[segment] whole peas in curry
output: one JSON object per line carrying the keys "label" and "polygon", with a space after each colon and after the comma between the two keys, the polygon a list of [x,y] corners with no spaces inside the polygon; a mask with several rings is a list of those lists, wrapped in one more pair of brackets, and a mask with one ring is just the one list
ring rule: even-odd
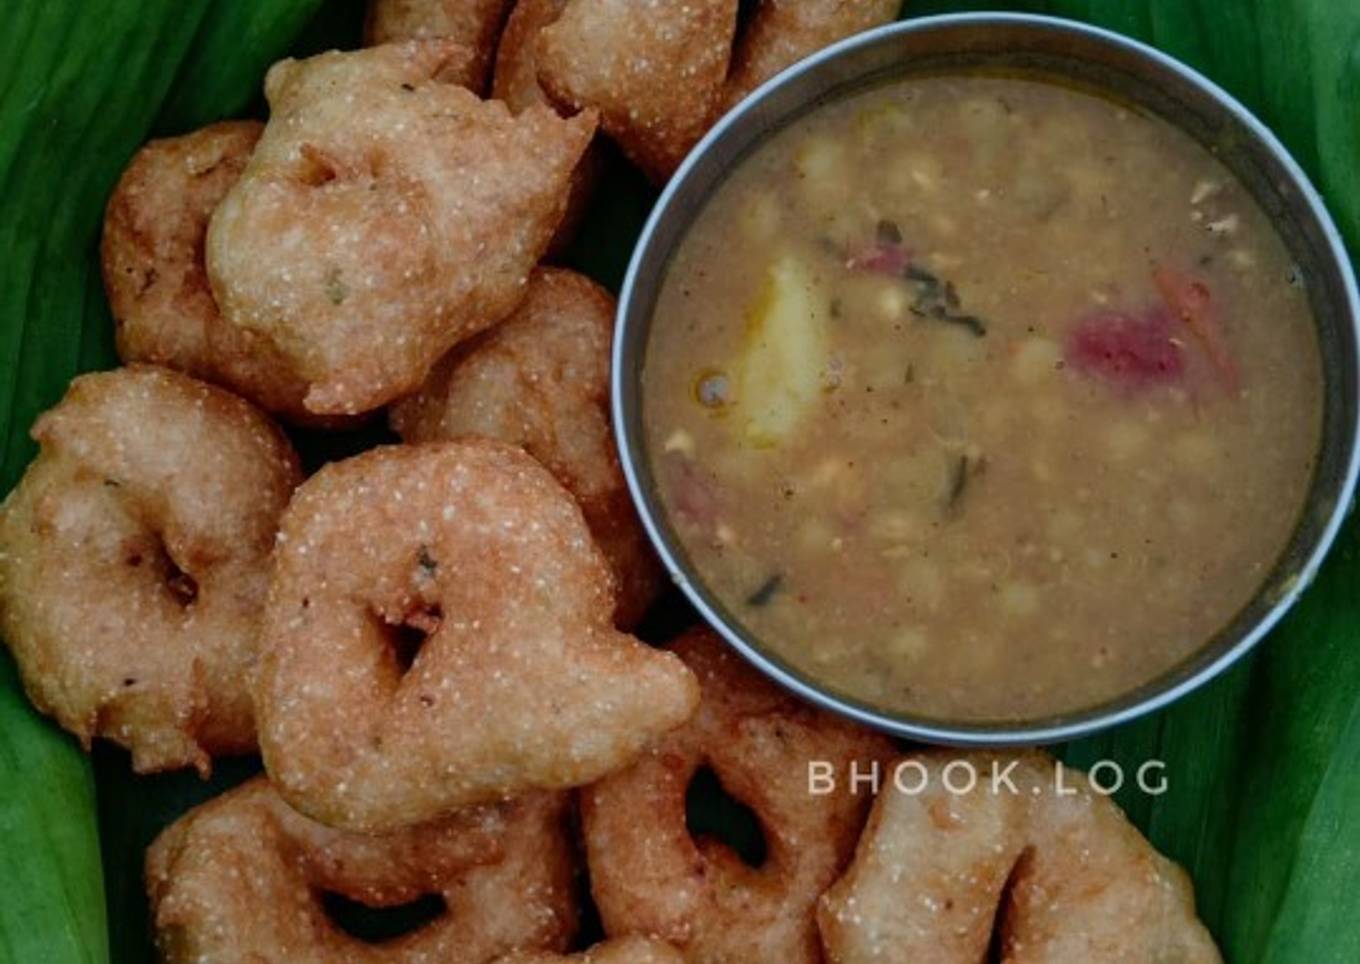
{"label": "whole peas in curry", "polygon": [[1250,194],[1208,150],[1162,119],[1072,88],[1015,77],[944,75],[907,79],[824,105],[771,137],[738,165],[697,217],[670,264],[657,305],[642,378],[646,444],[662,501],[695,568],[724,605],[778,658],[845,695],[889,710],[958,721],[1029,719],[1091,707],[1161,675],[1203,645],[1255,595],[1287,544],[1305,500],[1321,436],[1322,369],[1309,303],[1284,244]]}

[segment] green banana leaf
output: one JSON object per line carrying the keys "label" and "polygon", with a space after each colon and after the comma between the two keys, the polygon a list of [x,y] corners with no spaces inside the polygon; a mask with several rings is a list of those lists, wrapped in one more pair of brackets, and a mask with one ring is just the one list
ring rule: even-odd
{"label": "green banana leaf", "polygon": [[[100,209],[122,162],[144,135],[205,6],[164,2],[148,17],[130,9],[97,16],[70,3],[25,3],[8,12],[6,29],[0,36],[0,92],[0,169],[6,201],[0,225],[0,258],[5,276],[0,291],[0,483],[8,491],[32,454],[26,432],[36,413],[60,396],[62,385],[79,367],[108,363],[108,314],[100,305],[90,254],[99,229]],[[0,914],[0,951],[8,961],[102,961],[108,959],[101,872],[93,819],[94,794],[89,768],[76,747],[30,712],[7,661],[0,683],[0,776],[0,825],[5,909]]]}
{"label": "green banana leaf", "polygon": [[0,655],[0,788],[0,880],[5,881],[3,895],[6,906],[0,914],[0,960],[14,962],[47,960],[99,964],[109,959],[103,899],[103,878],[94,823],[95,791],[93,779],[78,747],[37,715],[23,698],[11,660]]}
{"label": "green banana leaf", "polygon": [[[181,132],[216,119],[261,111],[260,80],[276,57],[357,44],[363,0],[83,0],[15,0],[0,34],[0,384],[0,492],[11,488],[34,451],[26,433],[37,413],[57,401],[73,373],[116,364],[95,253],[104,199],[133,150],[149,136]],[[1193,874],[1203,915],[1233,964],[1328,964],[1360,960],[1360,926],[1350,889],[1360,878],[1360,531],[1352,520],[1314,587],[1251,661],[1163,713],[1065,748],[1074,766],[1114,758],[1131,774],[1146,759],[1165,760],[1169,790],[1155,797],[1127,785],[1118,797],[1136,823]],[[142,853],[157,831],[185,809],[256,772],[253,760],[227,762],[206,784],[189,773],[133,778],[123,752],[101,746],[91,758],[29,708],[7,657],[0,657],[0,962],[138,962],[152,960],[141,877]],[[1360,251],[1360,3],[1355,0],[1028,0],[994,3],[911,0],[906,15],[1003,8],[1076,17],[1146,40],[1202,69],[1243,100],[1280,134],[1322,190],[1354,251]],[[654,194],[643,179],[614,156],[611,175],[566,261],[615,287]],[[361,448],[374,438],[363,435],[297,440],[312,464]],[[661,636],[682,616],[672,613],[653,629]]]}
{"label": "green banana leaf", "polygon": [[[0,237],[0,490],[9,491],[34,451],[27,432],[37,414],[56,401],[75,372],[114,365],[111,319],[103,295],[96,254],[104,201],[132,152],[155,130],[176,130],[238,111],[257,98],[264,67],[284,53],[321,0],[274,0],[246,5],[179,0],[89,3],[33,1],[10,5],[0,42],[0,181],[5,187]],[[140,856],[129,847],[110,853],[106,834],[107,875],[102,871],[95,784],[89,761],[73,743],[30,709],[6,654],[0,676],[0,961],[67,963],[150,959],[143,929],[137,954],[111,957],[104,893],[140,892]],[[149,787],[142,795],[124,797],[114,812],[138,813],[155,794]]]}

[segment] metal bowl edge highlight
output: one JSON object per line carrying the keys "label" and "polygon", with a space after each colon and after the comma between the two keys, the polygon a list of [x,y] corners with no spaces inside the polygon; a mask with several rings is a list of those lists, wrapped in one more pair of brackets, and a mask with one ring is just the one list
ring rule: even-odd
{"label": "metal bowl edge highlight", "polygon": [[[947,15],[902,21],[845,40],[792,67],[761,87],[716,124],[674,175],[652,211],[632,257],[620,296],[612,363],[612,414],[623,468],[642,522],[666,569],[698,611],[741,655],[778,683],[818,705],[894,735],[930,743],[970,746],[1045,744],[1080,737],[1155,712],[1210,681],[1246,655],[1285,615],[1315,576],[1351,508],[1360,466],[1360,294],[1342,239],[1315,188],[1273,133],[1228,93],[1190,67],[1136,40],[1077,22],[1043,16],[986,13]],[[1242,180],[1273,221],[1302,270],[1317,323],[1324,365],[1325,401],[1322,447],[1307,503],[1288,547],[1250,604],[1186,660],[1151,681],[1106,703],[1059,716],[1025,721],[953,722],[890,712],[833,691],[769,653],[696,577],[656,495],[641,426],[642,375],[654,303],[670,258],[697,213],[729,170],[770,134],[827,101],[910,73],[1002,69],[1077,83],[1135,103],[1181,127],[1212,150]]]}

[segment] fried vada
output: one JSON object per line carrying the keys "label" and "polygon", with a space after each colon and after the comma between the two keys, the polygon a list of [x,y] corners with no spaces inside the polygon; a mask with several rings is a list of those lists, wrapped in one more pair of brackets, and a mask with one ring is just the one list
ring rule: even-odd
{"label": "fried vada", "polygon": [[365,42],[371,46],[406,40],[444,38],[459,43],[471,52],[464,69],[454,76],[457,82],[477,93],[484,92],[498,37],[512,0],[370,0],[365,26]]}
{"label": "fried vada", "polygon": [[435,818],[463,806],[533,790],[581,786],[630,762],[646,745],[689,718],[699,697],[694,677],[675,655],[653,650],[612,628],[613,580],[575,501],[538,462],[516,446],[479,439],[419,446],[388,446],[324,468],[300,487],[284,516],[262,636],[264,648],[257,697],[264,764],[283,798],[316,820],[348,829],[379,831]]}
{"label": "fried vada", "polygon": [[497,51],[491,96],[503,101],[516,113],[537,105],[554,105],[538,80],[538,38],[544,28],[556,22],[569,0],[519,0],[514,5],[501,36]]}
{"label": "fried vada", "polygon": [[222,386],[289,421],[313,424],[319,420],[302,406],[306,385],[268,342],[223,321],[208,282],[204,260],[205,235],[211,213],[239,177],[264,127],[256,121],[227,121],[188,134],[149,142],[134,156],[107,204],[101,249],[104,284],[114,318],[117,353],[125,363],[156,363]]}
{"label": "fried vada", "polygon": [[[851,858],[871,802],[870,794],[852,792],[847,776],[852,766],[865,770],[891,757],[891,742],[876,734],[814,709],[773,686],[743,662],[708,629],[688,632],[671,647],[699,677],[702,696],[699,710],[690,722],[655,745],[631,768],[607,777],[582,792],[582,819],[592,890],[607,935],[646,935],[673,943],[691,964],[743,961],[817,964],[821,958],[814,911],[817,898],[838,877]],[[759,866],[751,866],[721,841],[693,838],[686,823],[686,797],[694,776],[709,767],[729,794],[755,812],[765,839],[766,854]],[[832,793],[810,792],[809,761],[829,763],[841,778]]]}
{"label": "fried vada", "polygon": [[441,78],[467,53],[452,41],[430,39],[280,62],[265,79],[272,115],[246,168],[213,213],[205,242],[208,276],[223,319],[271,345],[308,386],[302,403],[312,414],[347,415],[370,411],[417,389],[433,364],[455,344],[506,317],[523,297],[529,272],[544,252],[565,211],[573,168],[592,139],[596,119],[589,111],[566,120],[544,106],[516,114]]}
{"label": "fried vada", "polygon": [[879,796],[851,867],[821,900],[818,916],[829,964],[976,964],[997,946],[1002,964],[1130,964],[1174,960],[1183,964],[1220,964],[1219,952],[1195,914],[1192,887],[1182,870],[1154,850],[1107,797],[1095,791],[1080,772],[1058,768],[1046,754],[938,753],[917,754],[895,768]]}
{"label": "fried vada", "polygon": [[[492,97],[501,100],[516,114],[535,106],[556,106],[543,89],[538,79],[538,37],[543,28],[554,22],[565,7],[567,0],[518,0],[507,21],[497,51],[492,87]],[[577,164],[565,213],[547,253],[549,257],[557,256],[574,237],[584,217],[595,187],[603,173],[604,161],[600,139],[596,138]]]}
{"label": "fried vada", "polygon": [[137,366],[76,378],[61,403],[38,419],[32,431],[41,451],[0,510],[0,624],[32,702],[88,745],[101,736],[128,748],[139,773],[192,766],[207,774],[214,756],[252,751],[255,745],[254,719],[247,680],[256,658],[259,620],[278,520],[300,475],[297,459],[286,439],[267,417],[236,396],[168,369]]}
{"label": "fried vada", "polygon": [[618,590],[617,625],[626,628],[638,623],[660,586],[660,569],[637,518],[617,456],[610,424],[609,375],[615,301],[604,289],[583,276],[563,269],[537,269],[531,277],[525,300],[510,318],[461,346],[439,363],[418,393],[393,407],[390,421],[404,440],[414,443],[481,436],[520,445],[543,464],[576,499],[613,572]]}
{"label": "fried vada", "polygon": [[755,89],[787,67],[847,37],[890,22],[899,15],[902,0],[759,0],[737,42],[723,96],[723,110],[729,109]]}
{"label": "fried vada", "polygon": [[[567,829],[567,794],[542,794],[496,805],[463,810],[445,819],[378,836],[345,833],[313,823],[287,806],[264,778],[258,778],[199,807],[162,832],[147,853],[146,878],[158,951],[166,964],[248,964],[265,961],[293,964],[486,964],[514,950],[559,951],[567,946],[576,929],[574,853]],[[350,934],[329,915],[324,895],[336,895],[370,908],[394,908],[434,895],[443,905],[437,917],[413,931],[373,944]]]}
{"label": "fried vada", "polygon": [[598,109],[601,126],[630,159],[658,183],[666,181],[716,117],[730,63],[736,27],[738,0],[693,0],[681,4],[667,0],[569,0],[557,20],[542,29],[537,40],[538,77],[552,98],[575,109]]}
{"label": "fried vada", "polygon": [[580,954],[566,956],[547,953],[523,952],[512,954],[499,960],[495,964],[684,964],[684,957],[670,945],[656,941],[630,937],[600,944]]}

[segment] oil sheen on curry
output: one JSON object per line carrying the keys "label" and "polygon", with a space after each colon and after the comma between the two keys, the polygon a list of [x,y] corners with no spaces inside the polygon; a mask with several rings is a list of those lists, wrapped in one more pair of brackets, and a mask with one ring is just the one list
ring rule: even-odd
{"label": "oil sheen on curry", "polygon": [[702,581],[773,656],[844,695],[890,711],[952,721],[1028,720],[1088,707],[1122,694],[1176,666],[1221,630],[1261,587],[1291,537],[1310,485],[1321,431],[1321,363],[1306,291],[1281,239],[1247,191],[1209,151],[1165,121],[1083,92],[1034,80],[964,75],[909,79],[823,106],[771,138],[735,169],[701,212],[671,261],[657,307],[642,378],[646,444],[665,510]]}

